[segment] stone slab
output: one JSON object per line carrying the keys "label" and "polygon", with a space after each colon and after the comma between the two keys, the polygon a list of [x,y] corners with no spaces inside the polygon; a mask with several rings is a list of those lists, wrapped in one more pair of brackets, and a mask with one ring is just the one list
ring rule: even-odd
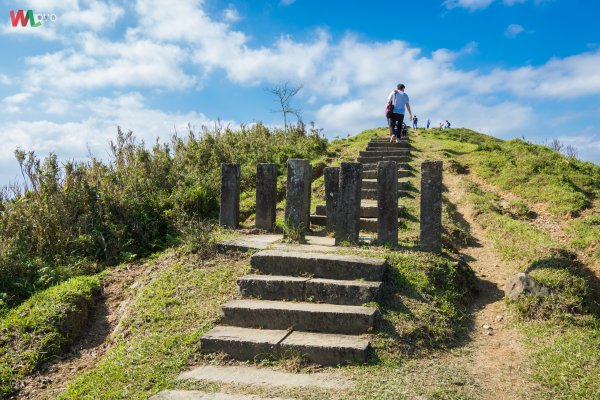
{"label": "stone slab", "polygon": [[[364,177],[364,173],[368,171],[375,171],[376,173],[377,168],[377,164],[376,162],[374,163],[362,163],[363,169],[363,179]],[[413,170],[413,167],[408,163],[399,162],[397,164],[399,172],[400,170],[411,171]]]}
{"label": "stone slab", "polygon": [[275,228],[277,197],[277,173],[276,164],[259,163],[257,166],[256,177],[256,228],[271,231]]}
{"label": "stone slab", "polygon": [[252,360],[258,355],[264,354],[265,356],[276,351],[276,347],[283,339],[288,334],[288,330],[268,330],[248,329],[245,327],[219,325],[204,334],[201,339],[201,348],[204,353],[224,352],[239,360]]}
{"label": "stone slab", "polygon": [[[377,174],[376,167],[375,169],[363,170],[362,176],[363,180],[366,179],[377,179]],[[412,171],[408,170],[399,169],[398,172],[398,178],[412,177],[414,174]]]}
{"label": "stone slab", "polygon": [[379,156],[409,156],[412,150],[404,148],[399,149],[372,149],[358,152],[360,157]]}
{"label": "stone slab", "polygon": [[282,350],[289,350],[299,352],[313,362],[323,365],[334,365],[349,362],[363,363],[367,361],[369,346],[369,342],[367,339],[351,335],[336,335],[293,331],[281,344]]}
{"label": "stone slab", "polygon": [[382,243],[388,243],[393,246],[396,246],[398,242],[398,196],[399,192],[406,182],[398,182],[396,163],[393,161],[385,161],[378,164],[377,194],[378,206],[378,217],[377,215],[378,224],[377,233],[378,241]]}
{"label": "stone slab", "polygon": [[257,275],[253,274],[238,278],[237,283],[239,293],[246,298],[257,298],[269,300],[292,300],[303,301],[306,299],[305,292],[305,283],[310,278],[305,278],[289,276],[269,275]]}
{"label": "stone slab", "polygon": [[308,275],[319,278],[350,280],[359,279],[370,281],[381,281],[387,264],[386,259],[347,255],[331,254],[273,250],[264,250],[251,256],[250,263],[254,269],[264,274],[297,276]]}
{"label": "stone slab", "polygon": [[273,398],[271,397],[267,399],[262,397],[251,395],[216,393],[207,393],[199,391],[189,390],[169,390],[167,391],[163,391],[150,398],[152,400],[291,400],[293,399]]}
{"label": "stone slab", "polygon": [[284,387],[295,387],[299,388],[312,387],[326,389],[350,389],[355,385],[352,381],[338,374],[328,373],[295,373],[285,372],[278,370],[246,366],[212,366],[208,365],[198,367],[179,376],[178,380],[205,381],[219,383],[239,385],[254,385]]}
{"label": "stone slab", "polygon": [[360,305],[379,299],[382,283],[369,281],[336,280],[317,278],[304,278],[288,276],[266,275],[248,275],[237,279],[239,293],[245,298],[252,298],[269,300],[303,301],[317,303],[324,303],[342,305]]}
{"label": "stone slab", "polygon": [[241,171],[240,164],[235,164],[223,163],[221,166],[220,205],[219,222],[223,226],[234,229],[238,227],[239,221],[240,193],[240,175]]}
{"label": "stone slab", "polygon": [[265,300],[233,300],[221,306],[223,324],[241,327],[271,329],[275,330],[286,329],[327,333],[360,334],[365,333],[373,327],[378,312],[377,308],[357,306],[322,304]]}
{"label": "stone slab", "polygon": [[[360,230],[368,232],[377,232],[377,219],[372,217],[363,217],[363,207],[361,207]],[[312,225],[321,226],[326,226],[327,220],[327,216],[317,215],[311,215],[310,220]],[[376,209],[374,215],[377,216],[377,211]]]}
{"label": "stone slab", "polygon": [[268,234],[264,235],[245,235],[232,239],[224,241],[218,244],[219,250],[224,252],[229,251],[239,251],[244,252],[250,250],[257,250],[269,248],[275,243],[280,241],[283,239],[283,235],[277,234]]}
{"label": "stone slab", "polygon": [[411,161],[411,157],[409,156],[361,156],[357,158],[358,162],[366,164],[375,163],[379,161],[391,161],[402,162],[406,163]]}
{"label": "stone slab", "polygon": [[378,300],[380,296],[382,284],[381,282],[340,280],[334,280],[328,279],[316,278],[305,281],[305,300],[341,305],[359,305]]}
{"label": "stone slab", "polygon": [[442,180],[443,168],[442,161],[424,161],[421,165],[421,187],[420,210],[420,246],[423,251],[434,252],[441,252],[442,248],[442,193],[443,189]]}
{"label": "stone slab", "polygon": [[360,225],[360,208],[362,177],[362,165],[359,163],[350,163],[342,162],[340,167],[338,200],[336,212],[335,237],[336,244],[347,242],[354,244],[358,243],[359,239]]}
{"label": "stone slab", "polygon": [[327,215],[326,206],[327,205],[321,204],[317,205],[316,204],[315,214],[318,215],[325,216]]}
{"label": "stone slab", "polygon": [[311,193],[312,171],[311,166],[308,160],[298,159],[288,159],[287,166],[286,202],[284,211],[285,221],[291,228],[305,232],[309,227],[309,222]]}
{"label": "stone slab", "polygon": [[[362,181],[362,190],[377,190],[377,179],[369,179],[363,178]],[[410,185],[407,181],[398,179],[397,184],[398,190],[407,190],[410,186]]]}

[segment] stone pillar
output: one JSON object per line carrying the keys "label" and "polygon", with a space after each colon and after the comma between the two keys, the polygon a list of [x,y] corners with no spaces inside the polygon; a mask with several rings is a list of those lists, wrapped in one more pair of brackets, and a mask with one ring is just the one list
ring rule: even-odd
{"label": "stone pillar", "polygon": [[289,159],[287,165],[287,183],[285,213],[285,221],[291,228],[298,229],[305,232],[309,229],[309,225],[311,190],[312,170],[309,161],[300,159]]}
{"label": "stone pillar", "polygon": [[240,186],[240,164],[233,164],[223,163],[221,166],[221,199],[219,220],[221,225],[230,228],[237,228],[239,223]]}
{"label": "stone pillar", "polygon": [[326,228],[328,232],[334,232],[335,230],[337,214],[336,213],[338,198],[340,167],[326,167],[324,170],[324,175],[326,198],[326,218],[327,224]]}
{"label": "stone pillar", "polygon": [[256,228],[270,231],[274,229],[276,216],[277,192],[277,171],[276,164],[268,164],[262,163],[257,165],[256,182]]}
{"label": "stone pillar", "polygon": [[398,190],[397,163],[394,161],[382,161],[377,163],[377,191],[378,213],[378,242],[391,244],[395,247],[398,243]]}
{"label": "stone pillar", "polygon": [[342,163],[340,169],[338,201],[337,205],[336,234],[335,242],[338,244],[343,241],[347,241],[353,243],[358,243],[360,226],[360,213],[361,195],[362,173],[362,164],[358,163]]}
{"label": "stone pillar", "polygon": [[426,161],[421,164],[421,189],[420,212],[420,243],[422,251],[437,252],[441,252],[442,246],[442,167],[442,161]]}

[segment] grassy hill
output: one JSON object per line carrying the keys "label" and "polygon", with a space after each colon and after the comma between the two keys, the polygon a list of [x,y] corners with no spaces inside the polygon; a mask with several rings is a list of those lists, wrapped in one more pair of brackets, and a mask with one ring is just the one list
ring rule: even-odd
{"label": "grassy hill", "polygon": [[[173,139],[171,147],[156,145],[150,150],[127,134],[120,133],[112,149],[113,158],[106,164],[98,160],[60,167],[55,158],[40,161],[32,155],[18,154],[29,185],[3,195],[0,223],[0,291],[4,302],[0,330],[0,392],[6,394],[47,361],[59,356],[88,326],[87,321],[94,318],[91,308],[117,271],[142,271],[113,287],[127,298],[127,305],[105,340],[107,350],[82,372],[67,379],[68,387],[60,398],[144,398],[173,385],[176,375],[195,363],[222,363],[199,354],[199,338],[219,317],[219,305],[235,296],[235,278],[249,272],[248,255],[218,255],[214,242],[231,234],[209,223],[216,216],[220,162],[242,163],[242,216],[252,225],[255,163],[274,162],[278,165],[280,200],[284,199],[285,163],[288,157],[309,158],[314,168],[313,205],[324,202],[322,167],[354,159],[372,137],[385,135],[385,129],[368,130],[354,137],[328,143],[316,133],[272,132],[260,125],[240,132],[216,132]],[[399,248],[363,247],[360,254],[388,257],[392,266],[380,309],[384,318],[373,338],[374,350],[371,364],[339,368],[360,383],[354,390],[334,394],[315,391],[269,391],[268,395],[343,398],[394,398],[402,386],[404,396],[426,395],[435,398],[480,398],[482,393],[465,367],[427,361],[459,352],[471,340],[474,312],[470,307],[476,277],[458,253],[473,240],[469,227],[465,225],[455,205],[468,206],[510,271],[527,271],[552,290],[546,299],[528,298],[508,305],[523,336],[533,370],[531,380],[541,387],[540,398],[595,398],[599,397],[600,333],[597,282],[600,272],[600,167],[560,155],[550,149],[519,140],[503,141],[465,129],[432,130],[413,133],[415,176],[409,179],[415,189],[419,187],[418,163],[425,159],[444,159],[445,173],[456,177],[461,186],[459,201],[452,190],[444,198],[444,255],[434,256],[418,252],[418,188],[413,198],[400,199],[405,208]],[[295,370],[304,367],[299,359],[271,361],[274,366]],[[263,395],[258,389],[245,388],[244,393]],[[280,223],[284,202],[277,207]]]}

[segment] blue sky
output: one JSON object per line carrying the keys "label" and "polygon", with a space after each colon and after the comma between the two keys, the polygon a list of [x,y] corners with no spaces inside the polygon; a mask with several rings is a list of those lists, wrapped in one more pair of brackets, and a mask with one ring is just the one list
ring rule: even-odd
{"label": "blue sky", "polygon": [[[364,129],[384,125],[385,98],[398,82],[405,82],[414,112],[422,122],[429,118],[434,125],[448,118],[454,127],[467,127],[503,138],[523,137],[540,144],[555,138],[577,148],[581,159],[600,163],[600,30],[598,26],[600,3],[590,0],[459,0],[350,2],[346,1],[286,0],[259,1],[171,0],[101,1],[69,0],[2,1],[0,12],[4,17],[0,30],[0,144],[0,185],[18,178],[18,166],[12,153],[17,147],[44,155],[54,151],[62,159],[86,159],[89,152],[105,158],[108,141],[115,136],[117,124],[149,143],[159,137],[165,142],[175,130],[185,133],[188,123],[198,130],[203,125],[212,126],[218,119],[233,126],[261,121],[269,125],[282,125],[281,116],[270,111],[276,105],[266,89],[287,81],[304,86],[292,105],[303,110],[304,122],[314,121],[329,138],[358,133]],[[57,17],[39,27],[11,27],[10,11],[22,9]]]}

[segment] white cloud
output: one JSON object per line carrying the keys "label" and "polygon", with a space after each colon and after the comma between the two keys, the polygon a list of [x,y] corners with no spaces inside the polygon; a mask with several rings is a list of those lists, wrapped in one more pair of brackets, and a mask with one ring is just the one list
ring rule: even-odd
{"label": "white cloud", "polygon": [[571,145],[577,150],[578,158],[585,160],[594,160],[598,163],[600,163],[600,132],[599,128],[589,127],[580,133],[572,136],[559,136],[557,139],[565,145]]}
{"label": "white cloud", "polygon": [[182,89],[192,86],[195,80],[184,72],[182,67],[187,55],[179,46],[167,44],[158,44],[146,39],[140,39],[129,37],[123,42],[113,42],[99,38],[92,34],[81,34],[78,39],[78,47],[44,55],[26,58],[26,63],[30,66],[26,73],[26,77],[33,87],[45,87],[53,92],[71,92],[82,89],[95,89],[111,87],[157,87],[169,89]]}
{"label": "white cloud", "polygon": [[488,74],[479,76],[472,83],[472,90],[477,93],[496,93],[509,92],[515,95],[524,97],[551,100],[558,102],[565,99],[570,99],[584,96],[600,94],[600,69],[596,66],[600,65],[600,50],[584,53],[564,58],[554,58],[539,67],[527,66],[514,69],[497,69]]}
{"label": "white cloud", "polygon": [[57,33],[55,24],[47,24],[37,27],[29,27],[31,26],[24,27],[20,26],[14,27],[11,24],[9,19],[4,25],[0,25],[0,34],[21,37],[33,37],[48,41],[52,41],[60,39]]}
{"label": "white cloud", "polygon": [[97,31],[114,26],[115,22],[125,13],[123,8],[110,3],[95,1],[89,2],[89,7],[83,9],[78,7],[58,16],[58,24],[64,25],[68,27],[85,28],[83,29]]}
{"label": "white cloud", "polygon": [[[132,130],[137,138],[151,144],[160,136],[161,142],[167,142],[175,129],[180,133],[185,132],[189,123],[199,129],[202,125],[211,126],[215,123],[201,113],[194,112],[184,113],[169,113],[146,106],[144,97],[138,93],[129,93],[113,98],[102,97],[87,100],[81,106],[85,118],[61,123],[45,119],[33,120],[22,120],[0,123],[0,165],[6,165],[10,168],[2,171],[3,184],[18,174],[18,166],[14,158],[13,152],[17,148],[32,150],[43,156],[51,152],[58,154],[61,159],[85,159],[88,154],[88,148],[98,157],[105,158],[108,141],[115,137],[117,126],[121,126],[124,131]],[[223,123],[235,125],[231,120]]]}
{"label": "white cloud", "polygon": [[517,38],[515,37],[524,31],[524,27],[518,24],[509,24],[504,33],[505,36],[512,39],[513,38]]}
{"label": "white cloud", "polygon": [[[460,8],[465,8],[471,12],[484,9],[489,7],[496,0],[446,0],[442,3],[447,9]],[[529,0],[502,0],[502,4],[506,6],[512,6],[518,4],[526,3]],[[535,0],[532,2],[536,5],[539,5],[551,0]]]}
{"label": "white cloud", "polygon": [[234,23],[240,20],[241,18],[238,11],[237,10],[234,5],[229,5],[223,12],[223,18],[226,22],[233,23]]}
{"label": "white cloud", "polygon": [[[37,37],[49,41],[54,41],[67,38],[76,31],[99,31],[103,29],[113,27],[115,23],[124,13],[124,9],[111,2],[104,2],[93,0],[69,0],[65,1],[51,0],[27,0],[21,5],[25,9],[30,9],[36,14],[49,14],[56,15],[56,21],[45,22],[42,26],[34,28],[30,27],[13,27],[8,19],[1,27],[0,33],[5,35]],[[66,35],[65,31],[70,31]]]}
{"label": "white cloud", "polygon": [[488,7],[492,4],[494,0],[447,0],[443,3],[448,9],[459,8],[465,8],[472,12],[477,10],[484,9]]}
{"label": "white cloud", "polygon": [[2,101],[2,107],[3,111],[10,113],[16,113],[21,111],[21,105],[27,101],[27,99],[31,97],[31,93],[26,92],[22,92],[17,94],[5,97]]}
{"label": "white cloud", "polygon": [[66,115],[69,111],[73,111],[74,105],[66,99],[60,98],[49,97],[41,103],[42,112],[51,115]]}
{"label": "white cloud", "polygon": [[10,85],[11,83],[11,79],[6,75],[0,73],[0,84],[3,85]]}

